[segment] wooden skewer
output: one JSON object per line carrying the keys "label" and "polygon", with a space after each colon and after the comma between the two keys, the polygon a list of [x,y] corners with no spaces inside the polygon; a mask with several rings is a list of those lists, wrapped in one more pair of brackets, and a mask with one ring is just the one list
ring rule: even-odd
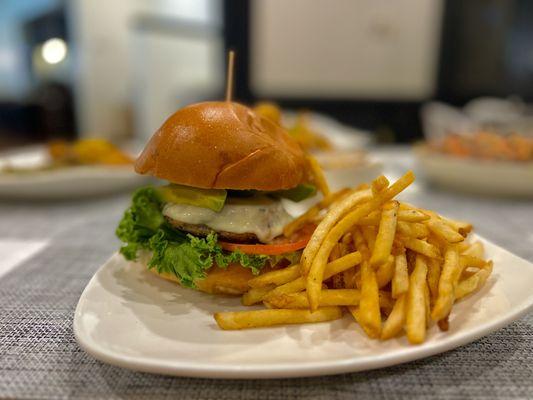
{"label": "wooden skewer", "polygon": [[234,51],[230,50],[228,54],[227,76],[226,85],[226,95],[225,99],[227,102],[231,102],[233,89],[234,64]]}

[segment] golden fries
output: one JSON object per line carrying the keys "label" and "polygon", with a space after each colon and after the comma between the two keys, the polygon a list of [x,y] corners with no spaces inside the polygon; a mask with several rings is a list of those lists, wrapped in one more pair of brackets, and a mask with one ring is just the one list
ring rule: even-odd
{"label": "golden fries", "polygon": [[451,243],[456,243],[460,242],[464,240],[464,238],[458,231],[454,230],[451,226],[446,223],[442,221],[437,220],[436,218],[432,218],[432,219],[426,222],[427,225],[432,232],[439,237]]}
{"label": "golden fries", "polygon": [[325,265],[331,251],[335,245],[345,233],[349,231],[359,220],[381,206],[381,205],[395,196],[402,191],[414,181],[414,174],[410,171],[392,185],[367,202],[357,207],[352,211],[345,215],[327,234],[319,248],[311,264],[307,280],[307,289],[311,310],[315,310],[318,306],[323,275]]}
{"label": "golden fries", "polygon": [[437,321],[446,317],[450,313],[454,300],[454,283],[460,267],[458,250],[454,247],[450,247],[446,252],[438,287],[438,296],[433,310],[431,315],[433,320]]}
{"label": "golden fries", "polygon": [[273,285],[269,285],[264,287],[252,288],[242,296],[242,304],[246,306],[252,305],[258,303],[262,301],[264,296],[276,287]]}
{"label": "golden fries", "polygon": [[392,280],[392,297],[396,299],[400,298],[403,294],[407,293],[409,285],[409,279],[407,261],[405,253],[399,255],[395,257],[394,270],[394,274]]}
{"label": "golden fries", "polygon": [[308,310],[286,309],[272,309],[251,311],[223,312],[215,313],[214,317],[219,327],[225,330],[235,330],[264,327],[287,324],[293,324],[312,323],[328,321],[338,319],[342,317],[342,311],[340,307],[326,307],[318,309],[315,313]]}
{"label": "golden fries", "polygon": [[383,175],[380,175],[372,182],[371,187],[372,192],[374,196],[375,196],[389,186],[389,182],[387,178]]}
{"label": "golden fries", "polygon": [[259,276],[248,281],[248,285],[252,288],[256,288],[263,287],[270,285],[274,285],[278,286],[296,279],[300,276],[300,264],[296,264],[289,267],[276,270],[268,272]]}
{"label": "golden fries", "polygon": [[413,344],[418,344],[424,342],[426,331],[426,302],[425,295],[427,268],[426,260],[421,255],[417,255],[415,268],[410,278],[409,287],[407,295],[406,316],[406,332],[408,340]]}
{"label": "golden fries", "polygon": [[392,310],[392,311],[385,322],[383,326],[381,337],[382,340],[386,340],[392,338],[396,336],[401,332],[403,328],[405,323],[406,307],[406,300],[407,298],[405,294],[402,294],[396,301]]}
{"label": "golden fries", "polygon": [[432,258],[441,258],[440,253],[437,247],[425,241],[419,239],[411,238],[406,238],[404,241],[404,246],[409,249],[415,252],[426,256]]}
{"label": "golden fries", "polygon": [[248,282],[250,290],[242,296],[242,304],[250,305],[262,302],[268,309],[256,311],[217,313],[214,318],[222,329],[242,329],[287,324],[319,322],[342,317],[342,307],[346,307],[368,336],[385,340],[398,336],[404,332],[411,344],[422,343],[431,324],[447,331],[450,323],[449,317],[455,302],[477,291],[486,283],[493,269],[492,261],[484,259],[483,245],[479,242],[471,243],[466,239],[472,228],[471,224],[441,216],[435,212],[397,201],[393,198],[413,182],[415,176],[409,172],[389,186],[389,181],[381,175],[370,185],[362,185],[356,190],[345,189],[325,195],[324,199],[300,217],[285,227],[284,232],[292,234],[308,223],[318,224],[298,264],[259,275]]}
{"label": "golden fries", "polygon": [[372,255],[370,261],[371,266],[375,268],[385,263],[390,255],[396,230],[397,215],[399,204],[397,201],[391,201],[383,206],[379,228],[375,242],[377,244],[373,246]]}
{"label": "golden fries", "polygon": [[395,262],[394,258],[391,254],[385,263],[380,266],[379,267],[376,272],[376,277],[377,283],[379,288],[382,288],[388,284],[392,279],[394,274],[395,268]]}
{"label": "golden fries", "polygon": [[[323,279],[328,279],[331,277],[357,265],[361,262],[361,256],[359,252],[353,252],[327,264]],[[302,276],[292,281],[277,287],[274,289],[264,294],[261,298],[261,300],[284,294],[300,292],[304,290],[306,285],[306,280]]]}
{"label": "golden fries", "polygon": [[474,292],[483,286],[486,281],[490,275],[494,266],[490,260],[486,267],[478,271],[474,274],[468,278],[460,282],[457,286],[455,291],[455,295],[456,301]]}
{"label": "golden fries", "polygon": [[361,297],[359,303],[359,322],[367,334],[372,338],[376,338],[380,336],[381,332],[381,318],[379,302],[379,295],[377,282],[374,270],[370,265],[368,261],[363,261],[361,268]]}
{"label": "golden fries", "polygon": [[323,196],[329,196],[330,192],[329,186],[322,170],[318,162],[315,158],[308,154],[306,157],[313,177],[314,182],[319,190]]}
{"label": "golden fries", "polygon": [[398,219],[399,221],[410,222],[421,222],[430,219],[430,216],[418,210],[414,209],[408,209],[402,210],[401,208],[398,212]]}
{"label": "golden fries", "polygon": [[438,291],[439,281],[441,274],[441,266],[440,262],[436,259],[428,259],[428,274],[427,279],[428,283],[428,287],[430,291],[430,297],[432,305],[436,300],[438,295]]}
{"label": "golden fries", "polygon": [[[323,289],[319,307],[330,306],[341,306],[358,305],[360,300],[360,291],[356,289]],[[303,308],[308,309],[309,305],[306,293],[299,293],[286,294],[278,296],[270,297],[266,301],[276,308],[286,308],[290,309],[297,308]]]}
{"label": "golden fries", "polygon": [[312,261],[319,249],[323,241],[328,233],[341,217],[345,215],[351,208],[371,199],[372,195],[370,190],[367,189],[355,192],[347,196],[334,208],[329,211],[317,227],[309,242],[303,252],[301,260],[301,267],[304,276],[307,276]]}
{"label": "golden fries", "polygon": [[462,252],[461,251],[461,255],[470,256],[479,258],[483,258],[484,256],[484,248],[482,243],[478,241],[473,243],[469,246],[469,247]]}

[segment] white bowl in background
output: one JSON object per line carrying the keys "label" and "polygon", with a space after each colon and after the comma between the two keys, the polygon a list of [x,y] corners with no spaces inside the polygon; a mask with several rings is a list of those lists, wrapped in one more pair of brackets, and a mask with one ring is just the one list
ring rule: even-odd
{"label": "white bowl in background", "polygon": [[442,187],[468,193],[484,195],[515,197],[533,197],[533,162],[515,162],[482,160],[470,158],[465,159],[438,153],[429,150],[424,146],[415,147],[415,153],[419,171],[429,181]]}

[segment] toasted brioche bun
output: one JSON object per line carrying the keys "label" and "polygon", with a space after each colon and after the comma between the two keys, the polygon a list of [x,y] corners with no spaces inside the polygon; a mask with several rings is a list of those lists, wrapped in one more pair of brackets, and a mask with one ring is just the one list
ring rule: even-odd
{"label": "toasted brioche bun", "polygon": [[277,124],[255,113],[249,108],[235,102],[205,102],[188,106],[174,113],[153,136],[135,163],[135,171],[141,174],[148,174],[174,183],[203,188],[234,189],[241,190],[252,189],[269,191],[292,188],[302,182],[306,174],[306,163],[304,153],[298,144]]}
{"label": "toasted brioche bun", "polygon": [[[248,281],[254,277],[250,269],[236,264],[233,264],[224,269],[214,266],[209,269],[206,278],[201,280],[197,280],[195,283],[198,290],[204,292],[211,294],[216,294],[239,295],[244,293],[249,290]],[[151,268],[150,271],[163,278],[179,284],[177,277],[168,273],[158,273],[155,268]]]}

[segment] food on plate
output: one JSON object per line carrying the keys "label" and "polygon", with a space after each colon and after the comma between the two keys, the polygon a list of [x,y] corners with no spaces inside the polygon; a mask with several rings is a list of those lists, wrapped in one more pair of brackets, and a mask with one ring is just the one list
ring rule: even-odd
{"label": "food on plate", "polygon": [[477,241],[470,241],[468,237],[472,230],[471,224],[442,216],[437,213],[394,199],[416,179],[411,171],[392,184],[382,175],[370,184],[331,193],[297,219],[287,224],[284,231],[289,234],[307,223],[317,224],[297,263],[282,270],[270,271],[248,281],[248,291],[241,297],[244,305],[263,303],[269,310],[215,313],[215,319],[221,329],[242,329],[287,324],[316,322],[341,318],[343,307],[349,312],[369,337],[384,340],[406,334],[408,340],[415,345],[425,340],[428,328],[435,324],[442,330],[448,330],[454,303],[479,290],[486,282],[492,271],[492,261],[484,259],[483,245]]}
{"label": "food on plate", "polygon": [[127,259],[142,261],[154,273],[187,287],[214,294],[241,294],[249,290],[248,281],[266,271],[277,272],[298,260],[315,227],[311,220],[286,233],[284,229],[293,219],[284,208],[281,199],[300,201],[315,195],[317,189],[327,194],[330,189],[316,164],[287,133],[281,126],[238,103],[227,101],[193,104],[178,111],[168,118],[147,144],[135,163],[136,172],[150,175],[168,181],[167,185],[142,188],[135,192],[131,206],[127,210],[117,229],[117,234],[123,243],[121,252]]}
{"label": "food on plate", "polygon": [[[286,126],[288,132],[305,150],[310,151],[320,150],[321,151],[329,151],[333,149],[331,142],[321,134],[313,129],[309,122],[308,112],[299,112],[294,123],[290,126]],[[273,121],[279,125],[285,126],[282,116],[281,109],[276,104],[269,102],[260,102],[253,108],[257,113]]]}
{"label": "food on plate", "polygon": [[28,173],[52,170],[75,166],[90,165],[99,165],[114,166],[131,165],[133,161],[132,157],[109,141],[105,139],[94,139],[80,139],[73,142],[69,142],[62,140],[55,140],[48,142],[46,146],[47,160],[43,163],[37,166],[23,167],[8,164],[1,171],[7,173]]}
{"label": "food on plate", "polygon": [[48,143],[47,148],[53,164],[58,165],[125,165],[133,163],[132,157],[107,140],[96,138],[91,139],[80,139],[71,143],[63,140],[56,140]]}
{"label": "food on plate", "polygon": [[472,158],[484,160],[514,161],[517,162],[529,162],[533,161],[533,138],[515,133],[506,135],[489,131],[479,131],[471,134],[452,134],[446,135],[443,139],[431,141],[428,146],[431,151],[442,153],[461,158]]}

